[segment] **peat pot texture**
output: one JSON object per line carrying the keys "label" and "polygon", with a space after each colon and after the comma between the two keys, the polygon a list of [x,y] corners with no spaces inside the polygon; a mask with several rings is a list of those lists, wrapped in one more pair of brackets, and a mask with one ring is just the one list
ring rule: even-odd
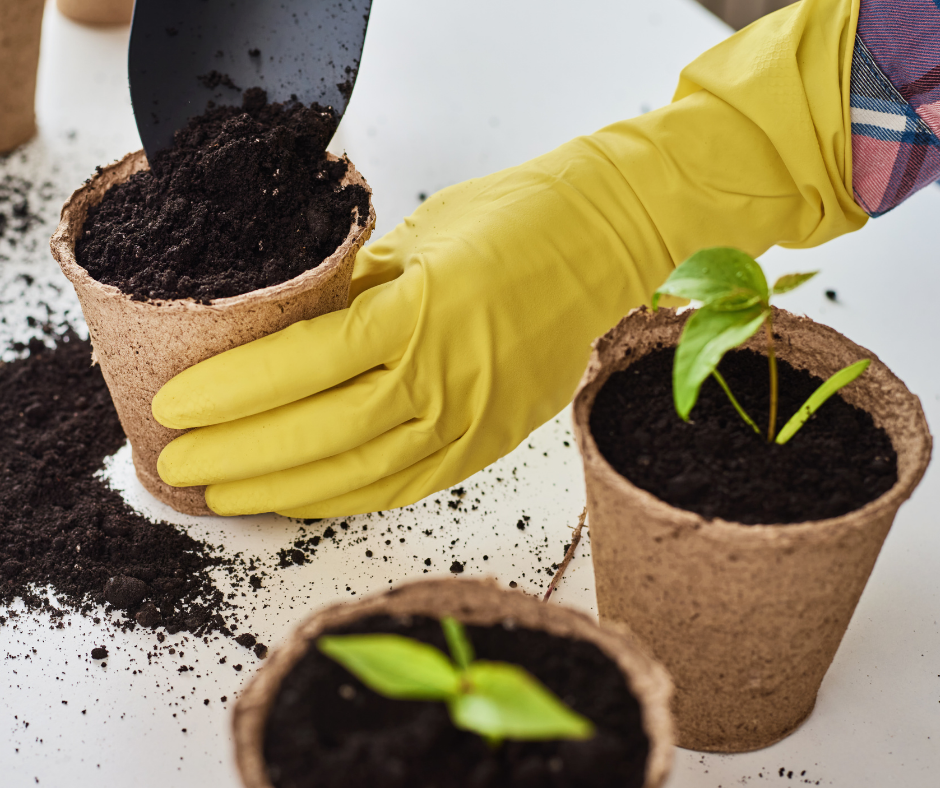
{"label": "peat pot texture", "polygon": [[[157,460],[162,448],[185,431],[165,428],[152,417],[151,399],[166,382],[185,369],[212,356],[283,329],[291,324],[346,307],[355,256],[373,230],[376,216],[370,202],[369,222],[359,228],[353,215],[347,239],[319,265],[284,283],[200,305],[193,300],[135,301],[119,289],[96,281],[77,263],[74,250],[90,207],[99,203],[107,190],[148,166],[143,150],[101,170],[93,179],[72,195],[63,207],[61,221],[51,241],[53,255],[76,290],[88,326],[96,360],[100,365],[123,427],[131,443],[136,473],[143,486],[158,499],[187,514],[212,514],[204,502],[204,487],[175,488],[165,484],[157,473]],[[351,164],[342,184],[357,183],[369,187]]]}
{"label": "peat pot texture", "polygon": [[410,583],[388,593],[367,598],[356,604],[340,604],[321,610],[295,630],[284,645],[269,658],[240,696],[234,712],[234,729],[237,765],[245,788],[271,788],[264,762],[263,747],[267,718],[284,678],[321,634],[351,624],[357,620],[379,615],[444,617],[451,616],[469,626],[493,626],[510,620],[519,627],[546,632],[553,636],[579,639],[593,644],[616,664],[641,708],[643,729],[650,743],[643,788],[658,788],[665,780],[671,764],[673,743],[673,725],[668,708],[672,686],[666,671],[647,655],[625,628],[601,628],[584,614],[516,592],[500,589],[493,580],[453,579],[449,578]]}
{"label": "peat pot texture", "polygon": [[130,23],[134,4],[133,0],[57,0],[57,8],[64,15],[76,22],[91,25],[126,25]]}
{"label": "peat pot texture", "polygon": [[3,0],[0,4],[0,155],[8,152],[30,139],[36,131],[36,124],[34,104],[40,46],[41,28],[44,5],[43,0]]}
{"label": "peat pot texture", "polygon": [[[680,746],[694,750],[734,752],[763,748],[790,734],[811,713],[820,684],[835,654],[899,506],[909,497],[926,469],[931,454],[931,439],[919,400],[875,356],[829,328],[775,308],[773,321],[778,357],[823,379],[864,356],[873,360],[866,373],[841,393],[848,402],[869,412],[875,424],[886,431],[897,454],[898,480],[888,492],[853,512],[829,519],[784,525],[747,525],[704,517],[667,504],[619,475],[600,453],[588,425],[595,396],[613,372],[625,369],[656,347],[676,346],[686,317],[666,308],[654,313],[642,308],[633,311],[595,344],[589,365],[574,398],[574,424],[585,472],[598,605],[601,623],[626,623],[670,672],[677,686],[673,704]],[[764,352],[762,331],[744,346]]]}

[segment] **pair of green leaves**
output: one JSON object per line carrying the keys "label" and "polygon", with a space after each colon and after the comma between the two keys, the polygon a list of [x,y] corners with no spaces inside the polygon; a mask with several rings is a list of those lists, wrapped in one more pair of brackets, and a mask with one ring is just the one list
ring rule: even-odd
{"label": "pair of green leaves", "polygon": [[590,721],[569,708],[539,681],[521,667],[509,663],[475,660],[472,647],[461,624],[451,617],[441,621],[451,658],[433,646],[400,635],[386,634],[323,636],[315,642],[320,651],[340,664],[372,690],[390,699],[438,701],[446,703],[455,726],[478,734],[494,744],[506,739],[533,740],[564,739],[587,739],[593,735],[594,727]]}
{"label": "pair of green leaves", "polygon": [[[652,309],[656,310],[660,295],[670,295],[702,302],[692,314],[685,325],[676,353],[673,374],[673,392],[677,412],[686,422],[698,398],[702,383],[710,375],[714,375],[743,419],[759,434],[759,429],[733,396],[717,368],[724,354],[745,342],[771,319],[770,297],[791,291],[811,278],[818,272],[789,274],[781,277],[770,288],[759,264],[744,252],[727,246],[701,250],[677,267],[653,296]],[[777,444],[785,444],[830,396],[862,374],[870,362],[866,359],[849,366],[829,378],[800,408],[774,438]],[[775,391],[772,385],[772,411],[776,410]]]}

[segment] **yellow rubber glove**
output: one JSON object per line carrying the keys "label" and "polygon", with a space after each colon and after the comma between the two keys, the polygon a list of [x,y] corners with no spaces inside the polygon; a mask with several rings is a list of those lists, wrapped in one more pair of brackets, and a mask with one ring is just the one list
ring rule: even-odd
{"label": "yellow rubber glove", "polygon": [[809,247],[862,226],[867,219],[851,195],[848,89],[857,4],[846,0],[806,0],[760,21],[703,55],[683,72],[674,104],[577,139],[523,165],[445,189],[429,199],[398,227],[359,253],[348,309],[296,325],[201,363],[168,382],[153,400],[154,417],[169,428],[199,428],[171,442],[160,457],[159,474],[172,486],[207,484],[206,503],[220,515],[274,511],[297,517],[339,516],[403,506],[464,479],[506,453],[567,404],[586,365],[592,341],[633,307],[645,302],[678,262],[702,246],[734,245],[756,256],[775,243]]}

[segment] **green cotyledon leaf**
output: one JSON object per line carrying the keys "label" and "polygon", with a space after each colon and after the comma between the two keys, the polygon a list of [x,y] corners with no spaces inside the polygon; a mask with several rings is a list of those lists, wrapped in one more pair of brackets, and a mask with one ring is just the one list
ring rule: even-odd
{"label": "green cotyledon leaf", "polygon": [[651,305],[655,312],[661,294],[701,301],[705,306],[720,299],[726,299],[724,308],[729,311],[735,306],[734,299],[739,299],[743,309],[749,308],[746,302],[753,299],[764,304],[769,302],[769,292],[766,279],[760,266],[753,258],[740,250],[729,247],[714,247],[698,251],[678,266],[653,295]]}
{"label": "green cotyledon leaf", "polygon": [[778,445],[782,445],[789,441],[793,436],[830,397],[842,388],[857,379],[870,365],[870,359],[863,359],[836,372],[818,387],[783,427],[776,436],[775,441]]}
{"label": "green cotyledon leaf", "polygon": [[812,272],[789,274],[782,276],[775,281],[772,290],[773,294],[780,294],[788,292],[794,289],[815,276],[819,271]]}
{"label": "green cotyledon leaf", "polygon": [[527,740],[586,739],[594,735],[594,726],[591,721],[571,709],[534,677],[519,666],[498,662],[478,661],[471,664],[465,674],[468,691],[448,701],[450,714],[456,727],[474,732],[493,742],[509,739]]}
{"label": "green cotyledon leaf", "polygon": [[315,643],[320,651],[343,666],[369,688],[386,697],[397,699],[446,701],[457,695],[461,689],[461,674],[451,661],[437,648],[419,641],[393,634],[321,636]]}
{"label": "green cotyledon leaf", "polygon": [[721,311],[704,306],[694,311],[686,322],[676,351],[673,369],[673,390],[675,406],[680,417],[687,421],[690,413],[696,402],[703,381],[714,372],[725,353],[750,338],[761,326],[769,313],[769,308],[759,303],[738,311]]}

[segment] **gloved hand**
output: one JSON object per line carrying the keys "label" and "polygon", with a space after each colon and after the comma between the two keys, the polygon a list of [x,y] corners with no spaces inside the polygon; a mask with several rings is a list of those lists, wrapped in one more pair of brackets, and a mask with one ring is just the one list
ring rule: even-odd
{"label": "gloved hand", "polygon": [[851,0],[805,0],[737,34],[687,67],[672,105],[580,138],[523,165],[448,188],[431,197],[398,227],[359,253],[348,308],[283,330],[198,364],[172,379],[153,400],[154,417],[170,428],[199,428],[171,442],[160,457],[159,474],[172,486],[207,484],[206,503],[220,515],[274,511],[297,517],[331,517],[404,506],[467,477],[507,453],[568,403],[586,365],[591,342],[633,307],[645,302],[677,263],[702,246],[733,245],[757,256],[775,243],[811,246],[862,225],[867,218],[851,197],[847,84],[854,13]]}

